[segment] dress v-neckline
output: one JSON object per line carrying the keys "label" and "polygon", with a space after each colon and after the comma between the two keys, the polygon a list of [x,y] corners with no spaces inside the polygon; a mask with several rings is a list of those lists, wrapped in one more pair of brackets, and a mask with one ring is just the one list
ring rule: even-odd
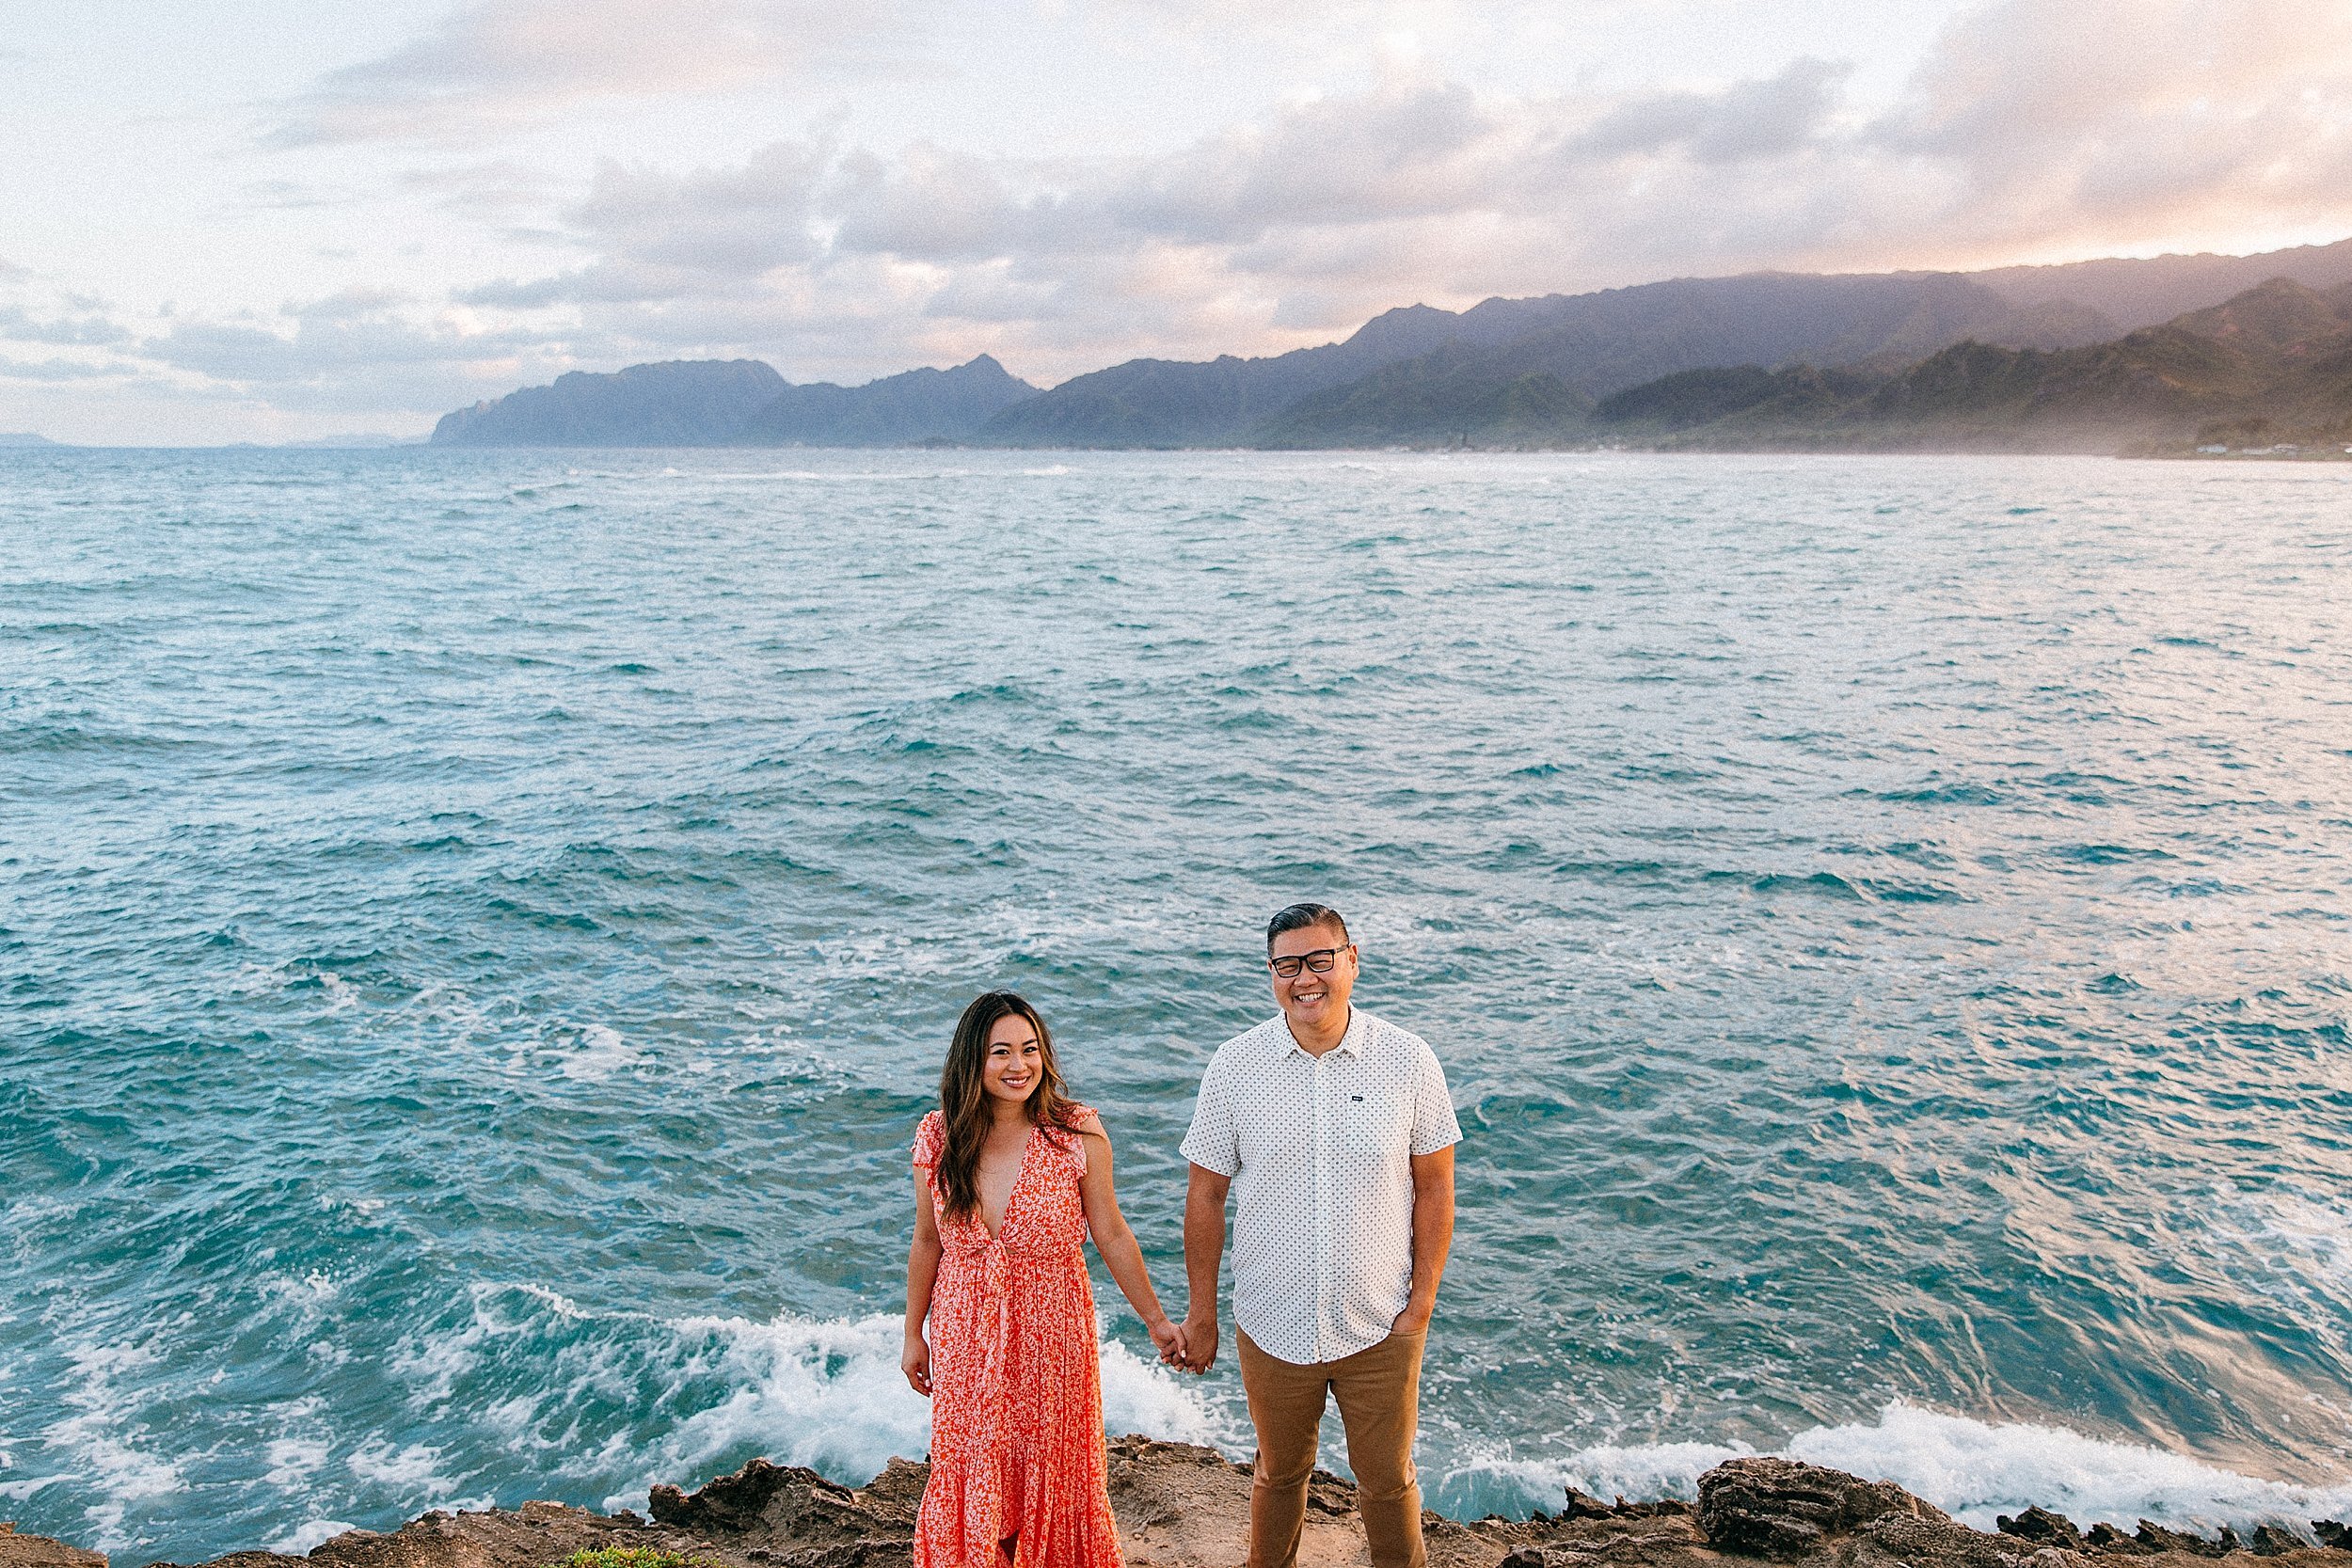
{"label": "dress v-neckline", "polygon": [[992,1243],[1000,1241],[1009,1225],[1014,1205],[1028,1172],[1031,1149],[1038,1136],[1038,1129],[1033,1123],[1024,1141],[1014,1180],[1008,1192],[1003,1211],[995,1229],[989,1228],[984,1213],[976,1202],[974,1215]]}

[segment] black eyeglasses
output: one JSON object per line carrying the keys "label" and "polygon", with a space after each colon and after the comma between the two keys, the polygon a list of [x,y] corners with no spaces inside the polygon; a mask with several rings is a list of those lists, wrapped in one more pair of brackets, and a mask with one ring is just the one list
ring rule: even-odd
{"label": "black eyeglasses", "polygon": [[1303,969],[1313,974],[1326,974],[1332,970],[1339,955],[1346,948],[1326,948],[1300,955],[1288,956],[1268,959],[1268,966],[1277,976],[1287,978],[1295,977]]}

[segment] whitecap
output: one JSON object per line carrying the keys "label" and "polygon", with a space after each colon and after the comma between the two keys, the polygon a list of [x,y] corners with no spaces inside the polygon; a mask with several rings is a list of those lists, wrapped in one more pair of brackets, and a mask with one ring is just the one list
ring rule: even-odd
{"label": "whitecap", "polygon": [[300,1486],[325,1465],[331,1447],[326,1441],[305,1438],[280,1438],[269,1441],[264,1448],[264,1462],[269,1467],[262,1478],[267,1483],[283,1487]]}
{"label": "whitecap", "polygon": [[614,1030],[604,1024],[591,1024],[582,1029],[577,1046],[559,1053],[558,1068],[564,1078],[580,1082],[603,1082],[620,1071],[643,1065],[647,1057],[629,1044]]}
{"label": "whitecap", "polygon": [[[680,1421],[648,1449],[633,1456],[643,1480],[605,1499],[608,1509],[640,1506],[651,1482],[710,1473],[715,1462],[747,1451],[762,1453],[776,1463],[807,1466],[844,1483],[860,1483],[880,1472],[892,1456],[921,1457],[930,1449],[930,1402],[909,1387],[899,1367],[903,1319],[894,1312],[850,1320],[813,1320],[787,1313],[763,1323],[739,1318],[691,1317],[667,1324],[687,1340],[716,1340],[730,1392]],[[1171,1440],[1208,1442],[1227,1436],[1198,1392],[1114,1340],[1102,1347],[1104,1403],[1107,1428]]]}
{"label": "whitecap", "polygon": [[1645,1501],[1666,1497],[1695,1498],[1697,1478],[1728,1459],[1754,1452],[1746,1447],[1696,1442],[1648,1445],[1596,1445],[1558,1459],[1514,1459],[1503,1456],[1475,1457],[1443,1477],[1436,1489],[1459,1513],[1484,1513],[1491,1507],[1557,1510],[1566,1486],[1605,1499],[1622,1497]]}
{"label": "whitecap", "polygon": [[1158,1363],[1145,1359],[1121,1342],[1105,1339],[1100,1345],[1103,1410],[1106,1432],[1116,1434],[1134,1433],[1165,1441],[1186,1442],[1232,1449],[1243,1444],[1242,1434],[1229,1422],[1219,1421],[1200,1395]]}
{"label": "whitecap", "polygon": [[161,1354],[149,1343],[80,1341],[63,1347],[78,1379],[60,1402],[77,1413],[49,1425],[41,1434],[50,1446],[78,1461],[85,1470],[73,1476],[103,1499],[85,1510],[101,1550],[114,1551],[135,1544],[124,1531],[124,1522],[133,1505],[183,1492],[187,1484],[179,1463],[137,1445],[135,1419],[140,1402],[116,1386],[119,1374],[141,1370],[162,1361]]}
{"label": "whitecap", "polygon": [[330,971],[319,971],[316,975],[327,1003],[326,1010],[330,1015],[342,1013],[357,1006],[360,998],[357,989],[338,974]]}
{"label": "whitecap", "polygon": [[312,1519],[294,1528],[265,1543],[266,1550],[287,1556],[306,1556],[314,1548],[327,1541],[357,1528],[355,1525],[343,1521],[324,1519]]}
{"label": "whitecap", "polygon": [[406,1495],[443,1494],[455,1483],[437,1471],[444,1450],[432,1445],[411,1444],[396,1449],[379,1437],[360,1446],[350,1457],[347,1467],[358,1480],[401,1490]]}
{"label": "whitecap", "polygon": [[2312,1488],[2253,1478],[2162,1449],[2088,1436],[2063,1428],[2028,1423],[1994,1424],[1898,1402],[1883,1409],[1878,1422],[1813,1429],[1789,1442],[1789,1457],[1896,1481],[1975,1527],[1990,1529],[1998,1514],[2039,1504],[2086,1524],[2104,1521],[2129,1528],[2141,1517],[2180,1525],[2207,1527],[2341,1515],[2352,1503],[2352,1481]]}
{"label": "whitecap", "polygon": [[[1991,1531],[1998,1516],[2042,1505],[2085,1526],[2105,1521],[2129,1529],[2141,1517],[2193,1530],[2342,1515],[2352,1509],[2352,1480],[2316,1487],[2250,1477],[2180,1454],[2041,1424],[1987,1422],[1897,1402],[1884,1407],[1876,1420],[1808,1429],[1773,1451],[1790,1458],[1899,1484],[1974,1528]],[[1653,1445],[1595,1446],[1557,1459],[1483,1458],[1459,1467],[1438,1483],[1445,1494],[1549,1510],[1559,1505],[1563,1485],[1601,1497],[1695,1498],[1698,1478],[1726,1459],[1756,1451],[1746,1446],[1684,1442]]]}
{"label": "whitecap", "polygon": [[47,1486],[80,1479],[70,1473],[60,1473],[0,1483],[0,1499],[15,1502],[22,1502],[27,1500]]}

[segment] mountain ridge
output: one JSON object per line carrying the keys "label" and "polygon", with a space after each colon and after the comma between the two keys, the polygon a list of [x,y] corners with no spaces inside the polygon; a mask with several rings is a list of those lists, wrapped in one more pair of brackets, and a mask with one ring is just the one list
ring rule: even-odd
{"label": "mountain ridge", "polygon": [[437,446],[596,447],[603,446],[883,446],[963,438],[1006,404],[1035,396],[1038,388],[1012,376],[990,355],[950,369],[919,368],[850,388],[831,383],[791,384],[764,362],[744,359],[660,362],[610,372],[568,372],[548,387],[528,388],[444,416],[430,441]]}
{"label": "mountain ridge", "polygon": [[2059,350],[2010,349],[1970,341],[1951,345],[1895,373],[1844,375],[1811,368],[1721,367],[1661,379],[1600,402],[1587,421],[1589,433],[1665,447],[1737,450],[1804,448],[2163,451],[2243,443],[2329,444],[2352,437],[2352,282],[2324,293],[2280,277],[2222,302],[2104,343]]}
{"label": "mountain ridge", "polygon": [[[759,360],[673,361],[599,374],[580,372],[445,416],[431,437],[436,445],[882,446],[944,442],[1005,448],[1328,447],[1452,444],[1543,445],[1573,439],[1613,396],[1687,372],[1788,372],[1762,401],[1717,416],[1724,436],[1771,403],[1789,418],[1837,402],[1855,429],[1851,375],[1901,378],[1963,344],[1975,347],[1922,376],[1958,376],[1983,405],[1971,418],[1989,431],[2000,417],[1985,355],[2052,355],[2123,341],[2172,321],[2132,324],[2154,300],[2192,299],[2194,312],[2226,308],[2240,295],[2213,290],[2258,271],[2266,258],[2198,256],[2112,260],[1970,273],[1811,274],[1777,272],[1674,278],[1581,293],[1490,298],[1458,312],[1417,303],[1378,313],[1343,340],[1271,356],[1188,361],[1143,357],[1083,373],[1041,391],[984,354],[956,368],[913,370],[854,387],[790,383]],[[2318,293],[2304,277],[2352,283],[2352,241],[2280,252],[2280,279]],[[1714,407],[1731,384],[1704,377],[1652,398]],[[2007,358],[1998,376],[2035,378],[2034,362]],[[2130,383],[2155,404],[2164,400],[2160,374]],[[1657,431],[1656,421],[1600,419],[1599,427]],[[2201,345],[2229,338],[2218,328],[2179,328]],[[1682,440],[1693,427],[1670,421],[1664,436]],[[2208,352],[2174,341],[2175,358]],[[2075,293],[2115,305],[2115,318]]]}
{"label": "mountain ridge", "polygon": [[2321,292],[2352,281],[2352,238],[2325,245],[2310,245],[2240,256],[2209,253],[2163,255],[2153,258],[2105,258],[2067,263],[1999,267],[1964,275],[2022,306],[2066,298],[2098,310],[2126,331],[2154,325],[2240,293],[2274,277],[2284,277]]}

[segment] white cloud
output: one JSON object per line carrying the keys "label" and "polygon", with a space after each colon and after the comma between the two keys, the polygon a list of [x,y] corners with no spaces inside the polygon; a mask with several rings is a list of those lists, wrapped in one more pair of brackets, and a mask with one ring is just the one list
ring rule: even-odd
{"label": "white cloud", "polygon": [[1591,127],[1569,138],[1565,150],[1581,157],[1605,158],[1683,150],[1703,165],[1733,163],[1795,151],[1820,139],[1836,107],[1837,87],[1851,69],[1843,64],[1801,58],[1772,78],[1743,82],[1712,93],[1684,91],[1637,96],[1600,117]]}
{"label": "white cloud", "polygon": [[521,378],[567,367],[579,346],[522,325],[481,326],[455,310],[421,313],[405,297],[378,290],[356,290],[286,308],[281,316],[294,329],[283,333],[274,323],[183,319],[138,344],[141,356],[171,370],[264,397],[275,407],[322,412],[443,409],[509,389]]}
{"label": "white cloud", "polygon": [[0,306],[0,340],[50,345],[111,346],[129,341],[128,330],[103,314],[92,312],[72,315],[39,316],[14,306]]}
{"label": "white cloud", "polygon": [[0,357],[0,378],[37,382],[68,382],[112,377],[134,372],[135,368],[118,361],[89,361],[55,357],[37,362],[20,361]]}
{"label": "white cloud", "polygon": [[1952,223],[1980,223],[1993,243],[2086,249],[2107,245],[2217,243],[2250,227],[2268,232],[2345,220],[2352,203],[2352,10],[2336,0],[2007,0],[1962,14],[1915,72],[1900,103],[1873,129],[1874,146],[1934,168],[1949,188],[1945,203]]}
{"label": "white cloud", "polygon": [[551,310],[618,343],[739,346],[813,372],[852,373],[989,349],[1028,373],[1058,376],[1136,353],[1264,352],[1343,331],[1378,309],[1777,266],[1843,269],[1979,264],[2201,235],[2268,219],[2352,222],[2352,12],[2320,0],[2006,0],[1955,22],[1890,108],[1849,103],[1843,65],[1810,58],[1718,87],[1533,97],[1486,94],[1408,69],[1357,93],[1307,98],[1162,156],[1049,160],[985,158],[921,142],[889,157],[821,137],[771,143],[734,166],[678,172],[608,165],[565,221],[592,260],[573,271],[472,291],[471,305]]}
{"label": "white cloud", "polygon": [[465,137],[536,124],[595,100],[723,92],[775,84],[821,60],[875,63],[876,40],[889,37],[887,0],[470,0],[426,37],[389,54],[334,71],[305,95],[285,104],[264,139],[281,148],[389,139]]}
{"label": "white cloud", "polygon": [[[2352,231],[2352,8],[2336,0],[1991,0],[1956,12],[1905,77],[1838,59],[1756,52],[1746,75],[1478,71],[1509,45],[1565,49],[1574,30],[1544,8],[1463,0],[1329,0],[1281,9],[1226,0],[1104,0],[1063,27],[1185,57],[1259,46],[1300,62],[1294,88],[1167,146],[1146,133],[1087,155],[991,154],[934,125],[893,141],[849,132],[854,117],[699,162],[620,136],[635,152],[564,173],[545,138],[477,145],[522,127],[591,125],[622,100],[665,103],[760,89],[792,110],[744,123],[803,125],[846,83],[902,85],[954,36],[935,0],[467,0],[421,40],[329,75],[283,111],[273,139],[310,150],[243,185],[248,207],[281,215],[397,193],[472,236],[496,239],[501,276],[446,291],[421,264],[404,273],[407,293],[349,289],[270,314],[216,306],[139,327],[0,262],[0,339],[61,350],[0,366],[0,377],[119,375],[128,356],[189,395],[236,395],[283,410],[428,414],[562,372],[671,356],[757,355],[795,378],[854,378],[993,351],[1018,373],[1047,381],[1130,356],[1265,353],[1342,335],[1379,309],[1771,267],[1845,270],[1985,264]],[[1617,26],[1679,27],[1714,0],[1597,0]],[[1011,0],[1008,26],[1035,26],[1055,0]],[[389,263],[388,244],[354,246],[354,276]]]}

